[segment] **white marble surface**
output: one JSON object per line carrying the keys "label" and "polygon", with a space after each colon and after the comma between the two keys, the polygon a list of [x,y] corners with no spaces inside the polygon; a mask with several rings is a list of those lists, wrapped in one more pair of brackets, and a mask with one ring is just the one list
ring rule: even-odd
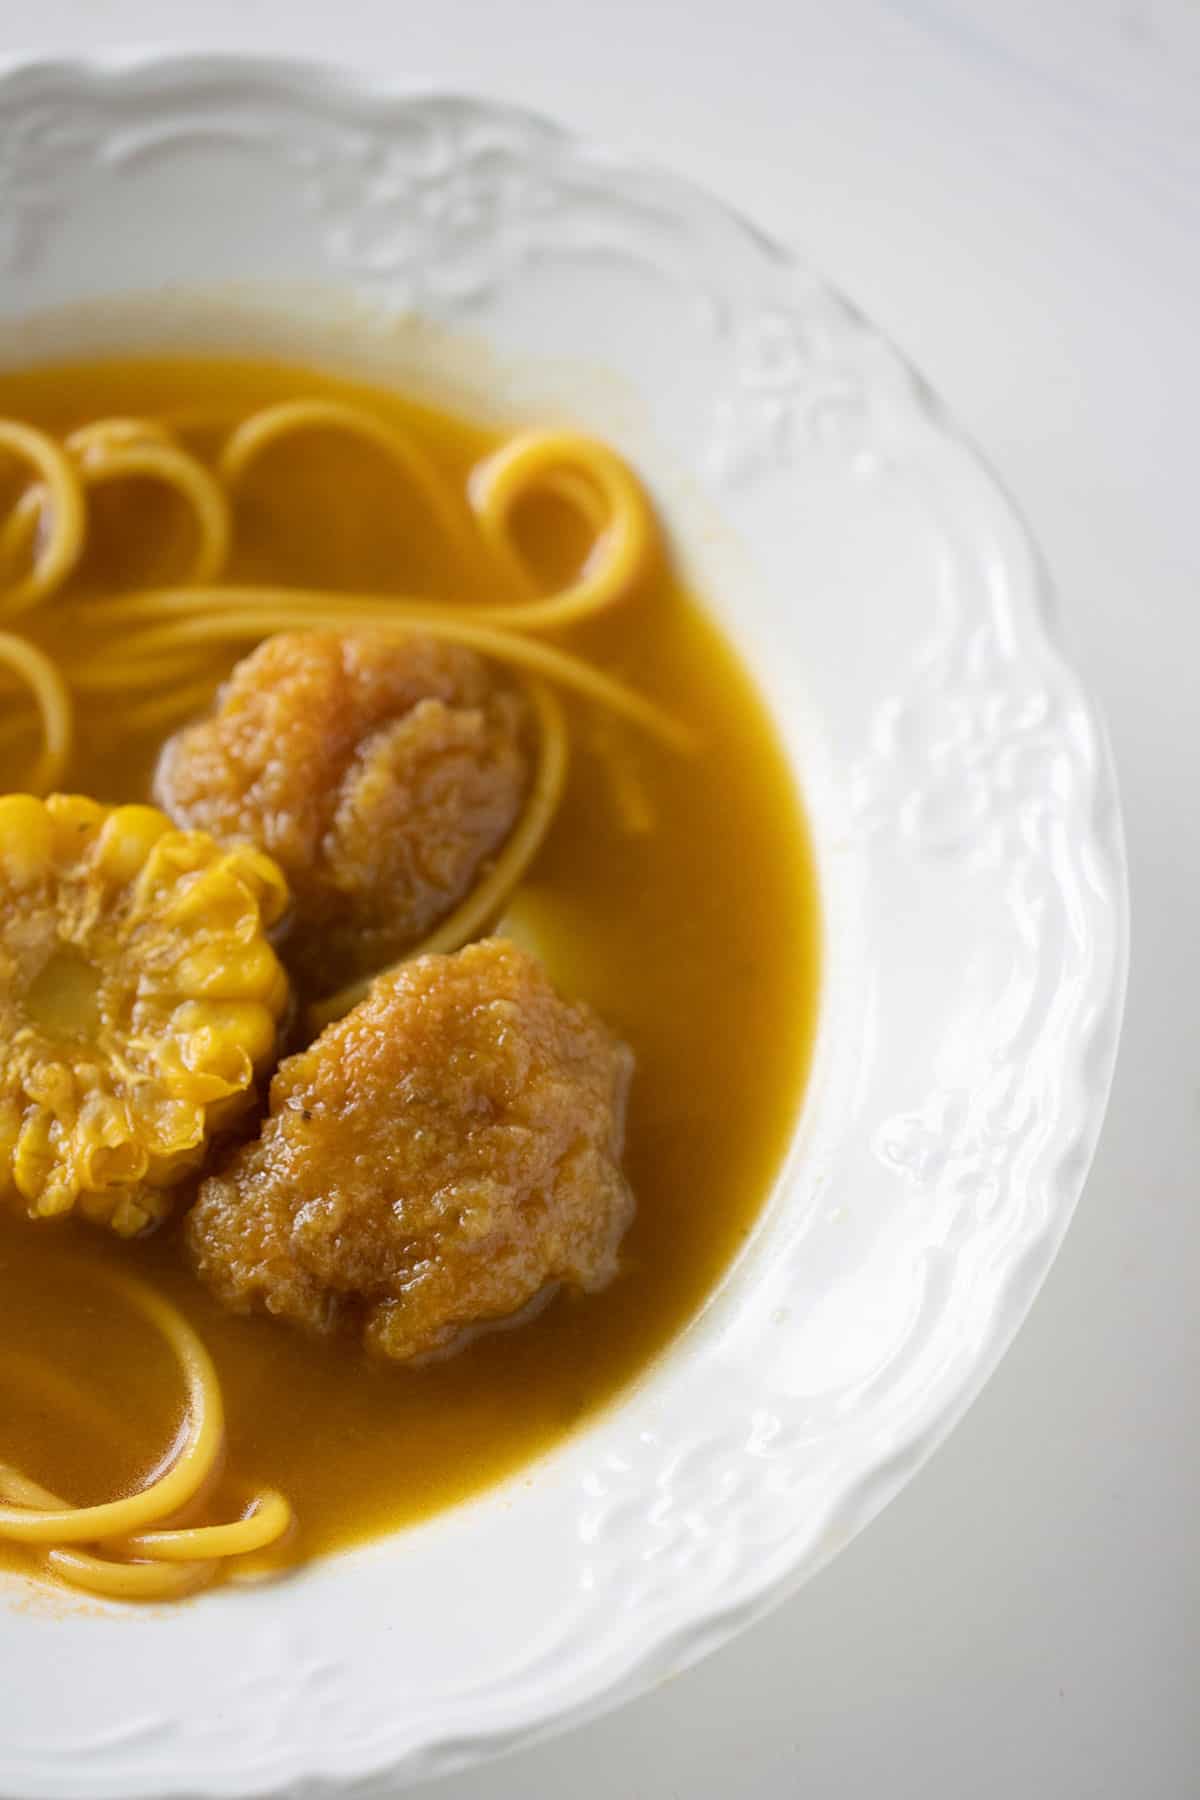
{"label": "white marble surface", "polygon": [[1200,350],[1200,5],[1188,0],[548,0],[1,0],[0,47],[66,52],[139,43],[319,54],[524,100],[697,176],[800,245],[902,344],[953,407],[1028,513],[1054,571],[1074,652],[1108,712],[1122,783],[1133,872],[1134,958],[1123,1053],[1101,1154],[1065,1249],[1025,1331],[984,1396],[928,1470],[852,1548],[783,1610],[703,1666],[612,1717],[436,1790],[446,1800],[654,1800],[887,1795],[888,1800],[1188,1800],[1200,1765],[1200,1406],[1200,1182],[1200,934],[1196,927],[1200,874],[1200,682]]}

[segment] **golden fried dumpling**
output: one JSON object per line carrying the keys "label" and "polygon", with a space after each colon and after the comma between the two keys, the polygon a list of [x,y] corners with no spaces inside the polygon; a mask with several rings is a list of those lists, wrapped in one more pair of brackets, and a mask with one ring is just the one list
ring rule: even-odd
{"label": "golden fried dumpling", "polygon": [[156,779],[156,797],[177,822],[207,830],[223,841],[248,841],[279,861],[295,898],[295,916],[283,954],[310,998],[384,967],[416,944],[467,894],[484,862],[500,848],[517,818],[529,779],[522,696],[470,650],[415,634],[395,643],[377,637],[315,632],[275,635],[234,668],[211,718],[183,729],[164,748]]}
{"label": "golden fried dumpling", "polygon": [[586,1006],[561,1000],[534,959],[507,941],[491,938],[450,956],[424,956],[377,980],[365,1001],[277,1070],[261,1137],[238,1151],[223,1171],[207,1179],[186,1222],[186,1242],[197,1273],[227,1305],[241,1311],[263,1311],[317,1331],[350,1326],[379,1354],[404,1362],[452,1349],[474,1330],[512,1316],[557,1284],[590,1292],[612,1280],[634,1203],[620,1164],[632,1055]]}
{"label": "golden fried dumpling", "polygon": [[0,1184],[39,1219],[74,1211],[130,1236],[159,1221],[170,1207],[170,1189],[200,1164],[211,1132],[233,1121],[252,1102],[255,1079],[270,1065],[289,987],[266,934],[288,907],[287,887],[277,866],[252,848],[221,849],[206,833],[177,831],[157,809],[134,805],[107,808],[79,796],[54,795],[44,801],[18,794],[0,798]]}

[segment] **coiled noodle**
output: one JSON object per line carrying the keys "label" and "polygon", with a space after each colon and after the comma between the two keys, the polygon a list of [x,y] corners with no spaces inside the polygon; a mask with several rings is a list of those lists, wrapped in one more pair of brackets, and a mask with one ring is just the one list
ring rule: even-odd
{"label": "coiled noodle", "polygon": [[[182,1525],[172,1522],[200,1495],[219,1469],[225,1450],[224,1409],[218,1377],[205,1346],[177,1308],[140,1280],[110,1277],[115,1294],[155,1326],[179,1364],[185,1391],[185,1421],[180,1443],[161,1474],[131,1494],[97,1505],[74,1507],[22,1471],[0,1461],[0,1537],[28,1546],[51,1570],[75,1586],[111,1599],[164,1600],[190,1593],[214,1580],[224,1562],[276,1544],[292,1527],[292,1509],[284,1497],[269,1488],[255,1495],[242,1519],[218,1525]],[[61,1376],[52,1385],[62,1388]]]}

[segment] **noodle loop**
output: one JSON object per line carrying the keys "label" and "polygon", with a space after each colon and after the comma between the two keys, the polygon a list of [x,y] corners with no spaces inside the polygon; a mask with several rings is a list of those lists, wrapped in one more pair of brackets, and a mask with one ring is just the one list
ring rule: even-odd
{"label": "noodle loop", "polygon": [[398,469],[437,524],[456,561],[460,575],[469,585],[488,580],[488,570],[472,537],[470,516],[434,466],[408,435],[359,408],[334,400],[297,400],[265,408],[244,421],[231,435],[220,458],[220,472],[230,490],[235,490],[252,461],[293,434],[316,429],[344,431],[385,455]]}
{"label": "noodle loop", "polygon": [[512,540],[512,520],[517,505],[541,484],[560,493],[582,511],[599,534],[593,553],[577,580],[560,595],[485,610],[491,623],[515,629],[538,630],[575,624],[624,600],[643,574],[653,552],[653,521],[644,494],[624,464],[604,445],[567,433],[535,433],[512,439],[474,471],[470,493],[480,526],[494,554],[519,570],[527,588],[530,584]]}
{"label": "noodle loop", "polygon": [[69,759],[73,740],[74,716],[70,693],[56,664],[42,651],[26,639],[11,633],[0,631],[0,664],[12,669],[33,695],[40,715],[43,747],[28,779],[29,790],[40,796],[59,784]]}
{"label": "noodle loop", "polygon": [[[49,509],[49,527],[35,551],[31,572],[0,596],[0,618],[9,619],[32,609],[55,593],[67,580],[82,555],[86,533],[86,506],[79,472],[69,455],[49,436],[15,421],[0,419],[0,446],[33,467],[40,479],[40,488],[25,491],[37,495],[37,511],[40,516],[43,493]],[[0,544],[8,561],[18,546],[26,540],[28,513],[20,502]]]}
{"label": "noodle loop", "polygon": [[[191,513],[198,543],[186,584],[76,604],[61,617],[73,629],[108,628],[102,657],[91,654],[62,672],[81,698],[120,691],[147,730],[181,715],[211,692],[210,660],[226,646],[253,642],[280,629],[359,629],[399,636],[417,630],[463,645],[592,699],[680,751],[691,748],[691,734],[642,695],[567,650],[539,644],[526,635],[577,624],[624,601],[646,572],[656,550],[653,517],[647,500],[625,464],[602,444],[570,432],[525,433],[509,441],[474,470],[464,498],[407,433],[361,408],[335,400],[309,399],[268,406],[246,418],[230,433],[213,470],[181,446],[169,425],[155,419],[105,418],[73,432],[63,445],[23,424],[0,420],[0,445],[30,464],[40,480],[24,492],[0,534],[0,553],[9,564],[36,539],[31,572],[0,595],[0,620],[41,605],[64,588],[86,549],[86,488],[123,477],[156,480],[175,493]],[[457,601],[238,585],[220,581],[233,547],[232,498],[253,463],[291,437],[314,429],[348,432],[387,458],[436,524],[467,593],[488,594],[498,582],[523,596],[517,601]],[[559,593],[540,595],[512,535],[519,503],[538,490],[555,493],[582,513],[597,539],[578,577]],[[69,751],[71,701],[62,677],[51,687],[48,658],[36,663],[7,647],[0,657],[35,695],[41,719],[44,752],[32,779],[40,792],[53,782]]]}
{"label": "noodle loop", "polygon": [[163,1473],[139,1490],[116,1501],[76,1508],[12,1466],[0,1462],[0,1537],[24,1544],[43,1556],[49,1568],[73,1585],[114,1600],[160,1600],[179,1597],[213,1581],[225,1560],[258,1551],[277,1543],[291,1528],[293,1516],[287,1500],[272,1489],[258,1494],[242,1519],[227,1524],[183,1527],[169,1524],[211,1483],[223,1457],[225,1444],[224,1410],[217,1373],[201,1340],[176,1308],[141,1282],[113,1280],[122,1297],[158,1330],[178,1361],[185,1382],[186,1410],[182,1442]]}
{"label": "noodle loop", "polygon": [[203,464],[174,443],[166,430],[152,421],[114,420],[99,421],[72,434],[65,445],[77,461],[86,485],[138,477],[158,481],[176,492],[192,515],[198,542],[188,579],[197,584],[216,580],[227,562],[232,538],[231,512],[227,495],[218,481]]}

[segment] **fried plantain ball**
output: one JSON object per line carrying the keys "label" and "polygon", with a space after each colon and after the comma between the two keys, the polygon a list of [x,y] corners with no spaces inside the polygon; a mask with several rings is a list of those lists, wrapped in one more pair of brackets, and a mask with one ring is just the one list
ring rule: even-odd
{"label": "fried plantain ball", "polygon": [[277,1070],[263,1133],[204,1183],[185,1229],[195,1270],[226,1304],[239,1311],[263,1311],[323,1333],[347,1325],[361,1332],[369,1348],[399,1362],[423,1359],[456,1348],[479,1328],[509,1318],[558,1284],[593,1292],[612,1280],[634,1203],[620,1165],[632,1054],[586,1006],[558,998],[539,963],[505,939],[487,939],[450,956],[424,956],[377,980],[366,1000]]}
{"label": "fried plantain ball", "polygon": [[416,635],[399,642],[330,633],[292,633],[273,636],[235,667],[211,718],[183,729],[164,747],[155,780],[155,797],[178,823],[206,830],[222,841],[246,841],[272,856],[288,876],[296,913],[282,954],[308,996],[316,998],[384,966],[415,945],[462,899],[516,822],[529,778],[523,699],[470,650]]}

